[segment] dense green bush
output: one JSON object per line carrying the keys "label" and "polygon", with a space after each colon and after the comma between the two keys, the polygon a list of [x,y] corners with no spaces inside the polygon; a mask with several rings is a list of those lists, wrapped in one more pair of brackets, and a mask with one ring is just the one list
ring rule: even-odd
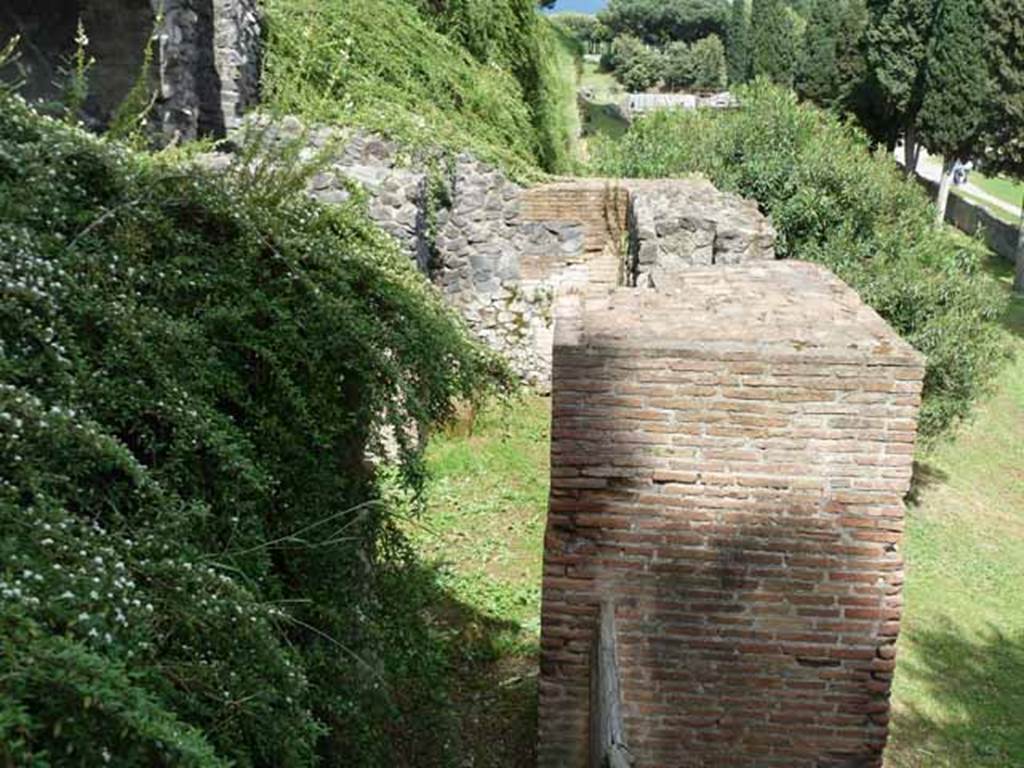
{"label": "dense green bush", "polygon": [[666,47],[664,54],[665,86],[673,90],[695,89],[701,91],[723,90],[727,84],[727,66],[724,43],[714,34],[690,44],[675,42]]}
{"label": "dense green bush", "polygon": [[778,228],[780,256],[823,262],[848,282],[906,338],[929,358],[924,401],[921,417],[921,433],[930,438],[943,432],[966,414],[999,363],[1004,350],[999,323],[1004,301],[996,285],[981,268],[984,250],[949,230],[934,230],[931,206],[924,192],[899,174],[890,157],[870,155],[866,137],[823,110],[799,105],[791,92],[760,82],[740,92],[742,108],[726,112],[661,113],[640,120],[620,143],[606,142],[591,146],[595,174],[648,177],[704,174],[719,187],[756,199]]}
{"label": "dense green bush", "polygon": [[704,91],[723,90],[727,85],[727,66],[724,43],[717,35],[710,35],[692,44],[691,49],[691,63],[695,88]]}
{"label": "dense green bush", "polygon": [[573,163],[578,121],[575,104],[573,51],[567,46],[566,35],[541,17],[532,0],[267,0],[268,34],[264,85],[266,106],[310,119],[364,127],[422,146],[441,146],[456,151],[471,151],[520,175],[536,169],[567,171]]}
{"label": "dense green bush", "polygon": [[664,81],[666,88],[675,91],[681,91],[692,87],[694,83],[694,73],[693,58],[691,54],[691,45],[682,41],[674,41],[665,47],[663,54],[664,60]]}
{"label": "dense green bush", "polygon": [[[421,614],[430,582],[417,579],[391,523],[390,488],[416,488],[419,451],[406,426],[444,421],[456,401],[504,379],[501,365],[468,338],[436,294],[368,221],[358,202],[328,210],[296,191],[296,178],[248,162],[218,178],[167,158],[138,155],[32,113],[22,101],[0,91],[0,764],[24,766],[310,766],[322,755],[335,765],[429,765],[404,752],[403,734],[426,735],[441,748],[452,735],[446,715],[443,648]],[[397,444],[399,473],[385,486],[364,460],[390,429]]]}
{"label": "dense green bush", "polygon": [[635,36],[625,34],[619,36],[614,40],[608,63],[618,81],[627,91],[636,92],[648,91],[658,85],[665,73],[665,62],[662,52],[649,46]]}

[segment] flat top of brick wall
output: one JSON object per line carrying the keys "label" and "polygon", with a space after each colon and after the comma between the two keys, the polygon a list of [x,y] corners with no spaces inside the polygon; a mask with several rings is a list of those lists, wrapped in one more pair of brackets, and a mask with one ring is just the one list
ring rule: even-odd
{"label": "flat top of brick wall", "polygon": [[908,344],[849,287],[821,265],[791,261],[697,268],[687,272],[680,290],[619,289],[607,296],[589,297],[569,296],[559,303],[555,345],[599,349],[606,355],[620,350],[629,355],[672,353],[719,359],[764,359],[802,362],[811,359],[845,362],[870,362],[882,365],[923,367],[925,358]]}

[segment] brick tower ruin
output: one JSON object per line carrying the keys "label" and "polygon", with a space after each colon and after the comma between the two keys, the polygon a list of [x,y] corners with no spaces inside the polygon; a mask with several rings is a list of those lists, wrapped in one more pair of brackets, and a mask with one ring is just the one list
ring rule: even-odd
{"label": "brick tower ruin", "polygon": [[846,286],[822,267],[798,262],[765,262],[734,266],[693,267],[662,290],[628,290],[570,300],[558,320],[553,359],[552,483],[543,586],[540,730],[540,768],[581,768],[603,764],[605,756],[592,754],[595,644],[601,603],[608,607],[617,654],[622,735],[639,768],[713,767],[862,768],[882,766],[904,572],[898,548],[904,520],[903,496],[909,488],[924,360]]}

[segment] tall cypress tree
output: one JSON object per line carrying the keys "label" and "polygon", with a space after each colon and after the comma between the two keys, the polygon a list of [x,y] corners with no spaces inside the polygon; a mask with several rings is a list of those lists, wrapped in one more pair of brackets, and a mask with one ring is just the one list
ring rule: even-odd
{"label": "tall cypress tree", "polygon": [[876,132],[876,138],[894,148],[899,135],[904,136],[907,172],[912,173],[917,161],[917,121],[924,95],[924,76],[937,0],[872,0],[873,22],[867,34],[867,57],[871,83],[871,95],[867,106],[873,112],[871,128]]}
{"label": "tall cypress tree", "polygon": [[991,91],[986,59],[982,0],[939,0],[934,34],[930,42],[924,80],[924,92],[918,118],[921,141],[932,153],[944,155],[945,163],[938,201],[938,224],[944,223],[953,166],[957,161],[965,161],[980,153],[982,137],[990,104]]}
{"label": "tall cypress tree", "polygon": [[[984,143],[988,168],[1024,179],[1024,5],[1018,0],[986,0],[986,16],[988,37],[985,48],[989,53],[990,73],[994,83],[993,94]],[[1018,238],[1016,265],[1015,290],[1024,294],[1024,217],[1022,217]]]}
{"label": "tall cypress tree", "polygon": [[783,0],[753,0],[751,19],[751,68],[754,76],[765,76],[778,84],[792,85],[796,55],[796,35],[793,22]]}
{"label": "tall cypress tree", "polygon": [[729,78],[730,84],[735,85],[747,82],[750,76],[750,24],[747,8],[747,0],[733,0],[732,8],[728,32],[728,43],[727,54]]}
{"label": "tall cypress tree", "polygon": [[796,76],[796,88],[801,97],[825,107],[833,107],[840,101],[841,87],[838,59],[839,38],[842,4],[837,0],[815,0],[811,10],[801,47]]}
{"label": "tall cypress tree", "polygon": [[865,0],[845,0],[839,13],[836,58],[837,73],[839,78],[840,98],[845,109],[854,108],[858,91],[866,78],[867,64],[865,53],[865,37],[869,22],[869,12]]}

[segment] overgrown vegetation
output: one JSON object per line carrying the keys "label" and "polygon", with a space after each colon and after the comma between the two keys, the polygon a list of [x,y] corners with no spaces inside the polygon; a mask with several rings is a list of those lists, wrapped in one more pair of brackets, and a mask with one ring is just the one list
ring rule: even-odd
{"label": "overgrown vegetation", "polygon": [[[407,426],[445,421],[457,402],[505,382],[504,367],[471,341],[440,299],[364,215],[357,201],[331,210],[305,200],[301,174],[276,172],[246,154],[237,168],[218,178],[166,156],[146,157],[34,114],[20,99],[0,93],[0,764],[24,766],[308,766],[317,763],[374,766],[445,764],[454,735],[446,685],[448,647],[424,612],[439,601],[433,576],[417,567],[394,523],[421,482],[419,445]],[[397,471],[371,471],[366,451],[384,457],[389,433]]]}
{"label": "overgrown vegetation", "polygon": [[574,50],[571,38],[537,13],[535,0],[451,0],[444,2],[407,0],[267,0],[269,37],[264,88],[268,107],[314,120],[364,127],[405,141],[413,146],[442,147],[455,152],[468,150],[521,176],[542,169],[560,173],[572,169],[579,121],[575,105]]}
{"label": "overgrown vegetation", "polygon": [[828,113],[798,103],[791,93],[762,82],[741,93],[742,109],[726,112],[659,113],[640,120],[619,143],[607,141],[591,146],[595,174],[612,176],[656,177],[703,173],[719,187],[757,200],[773,220],[779,234],[779,255],[824,263],[850,284],[909,341],[929,357],[920,432],[926,437],[936,437],[966,415],[1004,358],[1004,340],[997,321],[1004,305],[1000,294],[979,266],[984,251],[975,243],[931,226],[932,210],[925,195],[914,184],[899,177],[889,157],[871,157],[866,137]]}

